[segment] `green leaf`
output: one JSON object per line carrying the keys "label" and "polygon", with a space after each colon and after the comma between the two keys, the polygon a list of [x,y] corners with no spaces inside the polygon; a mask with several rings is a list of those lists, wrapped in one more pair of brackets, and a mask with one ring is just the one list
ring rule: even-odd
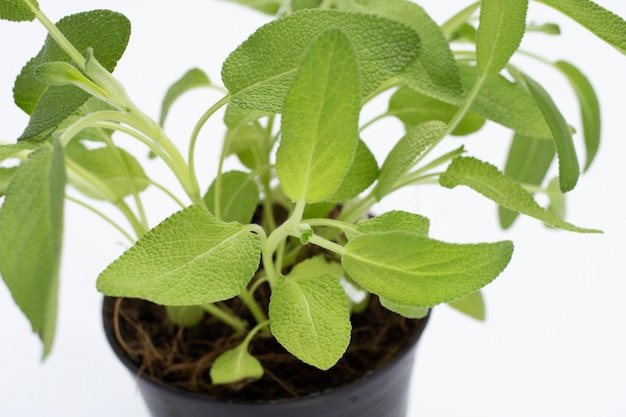
{"label": "green leaf", "polygon": [[391,231],[369,233],[356,236],[347,243],[342,259],[343,266],[353,279],[366,290],[386,299],[389,303],[424,308],[451,301],[476,291],[489,283],[499,275],[509,262],[513,249],[512,243],[507,241],[493,243],[471,244],[451,244],[430,239],[420,234],[403,231]]}
{"label": "green leaf", "polygon": [[159,123],[162,127],[164,124],[170,109],[174,102],[185,93],[193,89],[213,86],[205,72],[196,68],[194,68],[187,71],[182,77],[169,87],[162,102],[159,119]]}
{"label": "green leaf", "polygon": [[75,66],[65,62],[47,62],[36,67],[34,73],[36,78],[40,81],[48,85],[61,86],[80,83],[89,82],[85,75],[78,70]]}
{"label": "green leaf", "polygon": [[289,273],[287,277],[292,280],[299,280],[307,278],[314,278],[321,275],[330,275],[334,277],[338,280],[344,275],[343,267],[337,262],[327,260],[322,255],[308,258],[296,264]]}
{"label": "green leaf", "polygon": [[320,6],[323,0],[291,0],[290,2],[292,11],[296,11],[306,9],[312,8],[316,8]]}
{"label": "green leaf", "polygon": [[17,157],[22,155],[22,153],[26,153],[35,149],[42,145],[37,141],[30,141],[22,141],[12,144],[6,144],[0,145],[0,162],[10,158]]}
{"label": "green leaf", "polygon": [[30,154],[28,159],[24,161],[13,177],[7,190],[5,200],[0,210],[0,272],[16,303],[20,307],[31,323],[33,330],[39,334],[44,346],[43,357],[47,356],[52,347],[56,325],[59,279],[59,269],[61,256],[63,225],[63,210],[65,179],[65,167],[62,147],[55,141],[53,146],[43,146]]}
{"label": "green leaf", "polygon": [[460,299],[449,302],[448,305],[453,308],[460,312],[469,316],[477,320],[484,321],[486,316],[486,313],[484,299],[481,292],[477,291],[466,296]]}
{"label": "green leaf", "polygon": [[476,43],[477,64],[479,75],[494,75],[499,73],[506,65],[519,46],[526,29],[526,14],[528,6],[528,0],[481,0],[479,25],[477,30]]}
{"label": "green leaf", "polygon": [[561,219],[565,218],[566,212],[566,197],[564,193],[560,190],[558,178],[553,178],[549,183],[546,192],[549,198],[550,202],[548,206],[548,210],[552,212]]}
{"label": "green leaf", "polygon": [[519,74],[535,101],[552,133],[559,162],[559,174],[561,190],[565,192],[572,190],[577,183],[580,171],[578,161],[570,128],[557,106],[544,88],[530,77],[524,74]]}
{"label": "green leaf", "polygon": [[[430,224],[430,220],[423,216],[408,212],[397,210],[393,210],[374,217],[370,219],[362,220],[356,224],[356,228],[359,232],[364,233],[392,231],[406,231],[425,236],[428,236]],[[347,238],[353,238],[349,234]]]}
{"label": "green leaf", "polygon": [[[500,75],[494,75],[487,78],[484,82],[475,101],[471,107],[471,111],[511,129],[520,134],[540,138],[552,138],[551,132],[546,123],[534,100],[525,88],[519,83],[512,83]],[[464,86],[468,92],[477,81],[476,68],[463,64],[459,64]]]}
{"label": "green leaf", "polygon": [[249,343],[243,343],[223,353],[215,359],[210,371],[211,382],[214,384],[229,384],[242,381],[258,379],[262,377],[264,372],[261,363],[253,356],[248,351]]}
{"label": "green leaf", "polygon": [[599,101],[592,85],[585,75],[577,68],[573,65],[564,61],[555,62],[555,67],[561,71],[568,79],[579,101],[584,138],[586,150],[586,156],[585,171],[590,167],[597,153],[600,143],[601,119]]}
{"label": "green leaf", "polygon": [[415,319],[419,319],[424,317],[428,315],[429,308],[411,306],[409,305],[405,305],[393,302],[381,297],[380,300],[381,305],[389,310],[408,318]]}
{"label": "green leaf", "polygon": [[[438,120],[447,123],[458,113],[459,106],[451,104],[432,98],[406,87],[401,87],[392,96],[389,103],[388,113],[396,117],[404,123],[406,129],[431,120]],[[451,134],[454,135],[467,135],[475,132],[481,128],[485,123],[485,119],[481,116],[472,112],[468,112],[462,119]]]}
{"label": "green leaf", "polygon": [[168,320],[180,327],[191,328],[199,324],[203,319],[206,311],[199,306],[166,306],[166,311]]}
{"label": "green leaf", "polygon": [[285,0],[226,0],[228,1],[246,6],[261,12],[270,15],[276,15],[285,2]]}
{"label": "green leaf", "polygon": [[[14,88],[14,97],[16,104],[32,117],[20,140],[48,135],[52,131],[65,119],[73,113],[90,98],[88,94],[73,85],[59,86],[50,86],[38,79],[36,75],[37,68],[44,64],[52,62],[64,62],[71,64],[71,60],[49,35],[41,51],[27,63],[16,80]],[[125,50],[130,34],[130,23],[122,14],[106,10],[95,10],[65,17],[56,24],[59,29],[76,48],[80,52],[86,55],[89,47],[93,48],[98,61],[109,71],[113,71],[117,62]]]}
{"label": "green leaf", "polygon": [[120,148],[107,146],[94,149],[87,149],[80,141],[72,140],[66,148],[66,156],[80,167],[83,173],[87,173],[105,186],[111,192],[104,194],[95,189],[90,185],[84,183],[84,179],[73,176],[70,177],[70,183],[81,192],[91,198],[112,201],[118,201],[129,195],[145,190],[151,183],[140,164],[132,155]]}
{"label": "green leaf", "polygon": [[[510,147],[504,171],[505,175],[517,181],[522,184],[527,184],[539,186],[543,181],[555,157],[555,151],[554,142],[547,140],[528,137],[521,135],[515,135]],[[519,213],[499,206],[499,216],[500,224],[503,229],[507,229],[513,224]]]}
{"label": "green leaf", "polygon": [[285,100],[281,129],[282,138],[276,156],[276,170],[285,194],[294,201],[304,200],[309,203],[325,200],[335,193],[352,164],[358,143],[358,121],[360,106],[358,71],[354,54],[349,39],[339,31],[333,29],[323,34],[314,42],[301,65]]}
{"label": "green leaf", "polygon": [[537,0],[558,10],[573,19],[609,44],[618,49],[621,53],[626,54],[626,21],[621,17],[590,0]]}
{"label": "green leaf", "polygon": [[192,205],[168,218],[144,235],[137,243],[111,264],[99,275],[97,282],[97,289],[107,295],[142,298],[163,305],[195,305],[218,302],[234,297],[242,292],[258,268],[260,256],[260,238],[240,224],[219,221],[200,205]]}
{"label": "green leaf", "polygon": [[390,152],[383,164],[380,171],[378,182],[374,191],[374,194],[379,201],[385,196],[394,191],[399,181],[413,166],[420,155],[431,145],[440,139],[445,134],[447,127],[445,123],[438,121],[430,121],[416,126],[407,131],[405,135],[399,140]]}
{"label": "green leaf", "polygon": [[[219,199],[220,203],[219,218],[226,222],[235,221],[245,225],[251,221],[259,201],[259,190],[257,185],[253,176],[244,172],[238,171],[230,171],[222,175],[221,179],[220,194]],[[204,197],[207,207],[212,213],[216,213],[216,179],[212,183]]]}
{"label": "green leaf", "polygon": [[560,35],[561,31],[559,25],[554,23],[550,23],[538,24],[530,23],[527,27],[527,32],[543,33],[549,35]]}
{"label": "green leaf", "polygon": [[379,170],[377,162],[371,151],[363,141],[359,139],[353,161],[336,192],[326,200],[335,203],[344,203],[357,196],[366,189],[378,178]]}
{"label": "green leaf", "polygon": [[22,21],[30,21],[34,20],[36,16],[34,10],[32,9],[39,10],[39,3],[35,0],[0,0],[0,19],[19,22]]}
{"label": "green leaf", "polygon": [[17,171],[18,167],[6,168],[0,167],[0,197],[4,196],[7,190],[8,186],[16,171]]}
{"label": "green leaf", "polygon": [[365,97],[373,91],[382,83],[398,73],[416,56],[419,48],[418,33],[397,22],[375,16],[329,10],[307,9],[292,14],[264,25],[234,51],[225,61],[222,70],[223,83],[232,95],[232,102],[236,107],[257,109],[277,113],[282,111],[284,99],[295,73],[311,43],[329,29],[340,30],[348,37],[357,59],[361,97]]}
{"label": "green leaf", "polygon": [[259,168],[264,164],[268,164],[267,157],[266,147],[268,143],[267,131],[257,124],[250,124],[237,127],[229,131],[225,146],[227,147],[226,155],[236,154],[239,160],[248,168],[252,170]]}
{"label": "green leaf", "polygon": [[405,0],[360,0],[348,2],[346,9],[355,11],[374,14],[400,22],[415,30],[419,34],[421,45],[420,53],[410,62],[400,75],[403,80],[412,88],[429,96],[442,99],[447,98],[460,98],[462,94],[462,88],[459,71],[450,47],[439,26],[418,4]]}
{"label": "green leaf", "polygon": [[581,228],[566,222],[538,205],[529,193],[520,186],[517,182],[501,173],[495,166],[470,157],[458,157],[451,163],[445,173],[440,176],[441,185],[448,188],[453,188],[459,185],[465,185],[504,207],[535,218],[551,226],[565,230],[583,233],[599,233],[599,230]]}
{"label": "green leaf", "polygon": [[351,332],[350,314],[347,296],[336,278],[331,275],[325,274],[318,276],[292,279],[280,276],[277,284],[272,291],[269,308],[269,315],[271,322],[271,331],[280,344],[284,346],[289,352],[304,362],[323,370],[331,368],[344,354],[349,344]]}

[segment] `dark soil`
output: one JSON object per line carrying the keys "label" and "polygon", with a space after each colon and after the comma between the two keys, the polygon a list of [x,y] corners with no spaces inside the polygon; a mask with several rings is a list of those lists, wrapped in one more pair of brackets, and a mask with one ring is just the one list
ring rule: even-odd
{"label": "dark soil", "polygon": [[[303,363],[288,352],[272,338],[257,336],[251,345],[251,353],[261,361],[265,371],[263,379],[235,386],[223,386],[210,384],[209,370],[216,357],[225,351],[238,345],[243,337],[233,337],[231,329],[207,314],[201,324],[191,329],[182,329],[172,324],[167,318],[163,307],[142,300],[106,298],[104,308],[105,326],[110,326],[115,322],[119,325],[117,339],[128,358],[137,366],[139,374],[146,373],[178,388],[211,396],[240,401],[274,400],[303,396],[346,384],[381,366],[412,341],[423,328],[418,320],[406,319],[383,308],[373,295],[365,312],[352,315],[352,341],[344,357],[329,371],[321,371]],[[253,323],[246,309],[236,298],[222,304]],[[266,296],[268,291],[258,291],[261,297]]]}

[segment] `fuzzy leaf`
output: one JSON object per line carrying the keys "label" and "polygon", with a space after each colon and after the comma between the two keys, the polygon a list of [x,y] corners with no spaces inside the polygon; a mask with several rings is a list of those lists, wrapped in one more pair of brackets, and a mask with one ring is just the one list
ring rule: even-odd
{"label": "fuzzy leaf", "polygon": [[405,82],[412,88],[429,96],[442,99],[447,98],[460,98],[462,94],[462,88],[459,71],[449,45],[440,28],[424,10],[421,6],[413,2],[405,0],[360,0],[347,2],[345,9],[354,11],[374,14],[400,22],[415,30],[419,35],[422,46],[420,52],[407,66],[400,75]]}
{"label": "fuzzy leaf", "polygon": [[[19,139],[20,140],[47,135],[88,100],[89,95],[73,85],[59,86],[50,86],[36,78],[36,69],[43,64],[53,62],[65,62],[72,65],[71,60],[49,35],[41,51],[27,63],[16,80],[14,88],[14,97],[16,104],[31,116],[28,126]],[[106,10],[95,10],[65,17],[57,23],[57,27],[80,52],[85,56],[89,47],[93,48],[98,61],[108,70],[112,72],[125,49],[130,35],[130,23],[122,14]]]}
{"label": "fuzzy leaf", "polygon": [[408,318],[417,319],[422,318],[428,315],[429,308],[411,306],[392,302],[382,297],[379,297],[381,305],[389,310]]}
{"label": "fuzzy leaf", "polygon": [[224,84],[231,94],[233,105],[242,108],[251,108],[277,113],[281,113],[285,96],[296,72],[310,44],[328,29],[340,30],[347,36],[356,56],[359,76],[361,97],[367,96],[383,82],[400,72],[418,52],[419,42],[417,33],[402,24],[376,16],[353,13],[344,13],[334,10],[306,9],[269,23],[259,29],[227,58],[222,69],[222,76]]}
{"label": "fuzzy leaf", "polygon": [[477,68],[480,75],[494,75],[499,73],[506,65],[519,46],[526,29],[525,19],[529,0],[480,0],[480,16],[476,39]]}
{"label": "fuzzy leaf", "polygon": [[552,133],[559,162],[559,175],[561,190],[565,192],[572,190],[577,183],[580,172],[578,160],[570,128],[557,106],[554,102],[549,94],[541,85],[525,74],[520,74],[535,101]]}
{"label": "fuzzy leaf", "polygon": [[132,247],[105,269],[97,279],[97,289],[107,295],[142,298],[163,305],[195,305],[218,302],[231,298],[241,293],[257,270],[260,257],[260,238],[239,224],[219,221],[200,205],[192,205],[168,218],[147,233]]}
{"label": "fuzzy leaf", "polygon": [[[396,210],[386,212],[373,218],[360,221],[356,224],[356,229],[362,233],[393,231],[406,231],[426,236],[428,235],[430,224],[430,220],[423,216],[403,211]],[[348,235],[349,238],[353,237]]]}
{"label": "fuzzy leaf", "polygon": [[280,276],[277,284],[272,291],[269,308],[269,315],[271,322],[271,331],[278,341],[282,345],[291,353],[304,362],[323,370],[331,368],[344,354],[350,341],[351,329],[349,306],[347,296],[336,278],[331,275],[325,274],[317,276],[292,279]]}
{"label": "fuzzy leaf", "polygon": [[551,226],[570,231],[584,233],[598,233],[598,230],[582,228],[573,225],[564,221],[550,212],[540,207],[528,192],[521,187],[517,182],[501,173],[494,165],[469,157],[458,157],[451,163],[445,173],[440,176],[441,185],[448,188],[453,188],[459,185],[465,185],[504,207],[535,218]]}
{"label": "fuzzy leaf", "polygon": [[4,196],[10,182],[18,168],[19,167],[6,168],[0,167],[0,197]]}
{"label": "fuzzy leaf", "polygon": [[585,171],[589,168],[593,161],[597,153],[600,144],[601,116],[598,98],[592,85],[585,75],[577,68],[573,65],[564,61],[560,61],[554,64],[568,79],[579,101],[583,131],[586,150],[586,156]]}
{"label": "fuzzy leaf", "polygon": [[357,196],[366,189],[378,178],[379,170],[377,162],[371,151],[363,141],[359,139],[353,161],[345,176],[336,192],[326,200],[335,203],[343,203]]}
{"label": "fuzzy leaf", "polygon": [[[555,157],[555,151],[554,142],[547,140],[528,137],[521,135],[515,135],[510,147],[507,160],[504,171],[505,175],[517,181],[522,184],[527,184],[539,186],[543,181]],[[503,229],[507,229],[513,224],[519,213],[499,206],[499,216],[500,224]]]}
{"label": "fuzzy leaf", "polygon": [[0,0],[0,19],[19,22],[22,21],[33,21],[36,16],[32,9],[39,10],[39,3],[35,0]]}
{"label": "fuzzy leaf", "polygon": [[342,260],[345,269],[356,282],[366,290],[378,295],[393,304],[424,308],[454,300],[476,291],[489,283],[499,275],[509,262],[513,249],[512,243],[507,241],[494,243],[472,244],[451,244],[430,239],[420,234],[402,231],[368,233],[354,237],[346,245]]}
{"label": "fuzzy leaf", "polygon": [[63,225],[63,208],[65,184],[65,168],[62,147],[55,141],[53,146],[43,146],[30,154],[14,175],[7,190],[5,200],[0,210],[0,274],[10,290],[14,300],[28,318],[34,331],[39,334],[44,346],[43,357],[47,356],[52,347],[56,325],[59,279],[59,269],[61,256]]}
{"label": "fuzzy leaf", "polygon": [[[459,106],[451,104],[432,98],[406,87],[402,87],[395,92],[389,101],[388,114],[395,116],[404,123],[406,129],[408,129],[422,123],[433,120],[438,120],[447,123],[453,118],[458,111]],[[451,134],[454,135],[467,135],[473,133],[478,130],[484,125],[485,121],[484,117],[472,112],[468,112],[463,118]]]}
{"label": "fuzzy leaf", "polygon": [[261,363],[253,356],[248,351],[248,343],[243,343],[223,353],[215,359],[210,371],[211,382],[214,384],[230,384],[236,382],[248,380],[255,380],[261,378],[264,372]]}
{"label": "fuzzy leaf", "polygon": [[411,128],[396,144],[390,152],[383,164],[380,171],[378,182],[374,191],[375,196],[379,201],[385,196],[394,191],[401,177],[407,173],[412,167],[418,157],[432,144],[439,139],[445,134],[447,127],[445,123],[437,121],[430,121]]}
{"label": "fuzzy leaf", "polygon": [[297,263],[289,273],[287,278],[294,280],[298,280],[306,278],[313,278],[322,275],[331,275],[337,279],[341,278],[344,272],[342,267],[339,263],[332,261],[328,261],[321,255],[306,259],[301,262]]}
{"label": "fuzzy leaf", "polygon": [[486,316],[486,313],[484,299],[481,292],[477,291],[466,296],[460,299],[449,302],[448,305],[456,310],[473,318],[477,320],[484,321]]}
{"label": "fuzzy leaf", "polygon": [[21,141],[16,143],[10,144],[4,144],[0,145],[0,162],[10,158],[17,157],[21,153],[30,151],[35,149],[42,144],[37,141]]}
{"label": "fuzzy leaf", "polygon": [[[253,176],[241,171],[231,171],[223,174],[221,179],[220,206],[219,218],[226,222],[236,221],[243,224],[247,224],[251,221],[259,200],[259,190]],[[204,197],[207,207],[212,213],[216,214],[216,196],[215,194],[216,180],[214,180]]]}
{"label": "fuzzy leaf", "polygon": [[171,107],[176,100],[185,93],[196,88],[209,87],[212,85],[206,73],[199,69],[194,68],[187,71],[182,77],[169,87],[162,102],[159,119],[159,124],[163,126]]}
{"label": "fuzzy leaf", "polygon": [[537,0],[558,10],[573,19],[622,53],[626,55],[626,21],[621,17],[590,0]]}
{"label": "fuzzy leaf", "polygon": [[117,201],[136,192],[144,191],[150,185],[150,181],[139,162],[129,153],[120,148],[103,147],[89,150],[78,141],[74,140],[66,148],[66,156],[95,178],[106,186],[110,193],[103,194],[79,182],[79,178],[70,178],[71,184],[84,194],[92,198],[113,201]]}
{"label": "fuzzy leaf", "polygon": [[358,71],[353,50],[347,37],[337,30],[331,30],[321,35],[310,48],[285,99],[284,112],[282,119],[282,136],[276,157],[276,170],[285,194],[294,201],[305,200],[309,203],[325,200],[335,193],[352,164],[358,143],[358,121],[360,106]]}

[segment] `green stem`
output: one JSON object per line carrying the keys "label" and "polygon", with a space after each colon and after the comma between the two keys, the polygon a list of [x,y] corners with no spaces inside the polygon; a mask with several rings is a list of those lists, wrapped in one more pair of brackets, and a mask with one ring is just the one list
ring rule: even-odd
{"label": "green stem", "polygon": [[332,227],[333,228],[339,229],[344,232],[348,231],[354,233],[358,233],[357,229],[355,228],[353,224],[338,220],[333,219],[319,218],[314,219],[306,219],[302,222],[308,224],[313,227],[318,226]]}
{"label": "green stem", "polygon": [[82,201],[70,196],[65,195],[67,200],[79,205],[95,214],[104,220],[111,225],[123,235],[127,239],[128,239],[131,244],[135,242],[135,239],[118,224],[109,217],[102,212]]}
{"label": "green stem", "polygon": [[244,321],[239,318],[238,316],[228,313],[215,304],[204,304],[200,306],[201,308],[221,321],[228,325],[232,328],[237,332],[245,332],[247,327]]}
{"label": "green stem", "polygon": [[239,297],[249,310],[257,323],[261,323],[266,321],[268,319],[267,316],[256,301],[251,293],[246,289],[239,295]]}
{"label": "green stem", "polygon": [[359,219],[363,217],[371,208],[376,202],[376,198],[372,192],[354,205],[343,210],[339,216],[338,220],[342,221],[346,223],[355,223]]}
{"label": "green stem", "polygon": [[312,235],[309,241],[314,244],[325,249],[337,254],[341,256],[345,253],[345,248],[338,244],[329,240],[325,239],[318,235]]}
{"label": "green stem", "polygon": [[480,6],[480,1],[478,1],[465,8],[453,16],[442,25],[441,24],[441,29],[446,39],[450,40],[452,36],[463,24],[467,23],[471,19],[475,12]]}
{"label": "green stem", "polygon": [[25,3],[31,8],[36,18],[45,28],[49,34],[58,45],[70,58],[82,71],[85,71],[85,57],[78,51],[58,28],[40,9],[33,7],[29,1],[23,3]]}
{"label": "green stem", "polygon": [[150,184],[154,186],[161,191],[171,198],[176,204],[182,208],[186,207],[171,191],[161,184],[154,181],[150,179]]}
{"label": "green stem", "polygon": [[385,91],[400,85],[403,83],[403,80],[398,77],[392,77],[381,84],[377,89],[372,92],[362,100],[362,105],[364,105]]}

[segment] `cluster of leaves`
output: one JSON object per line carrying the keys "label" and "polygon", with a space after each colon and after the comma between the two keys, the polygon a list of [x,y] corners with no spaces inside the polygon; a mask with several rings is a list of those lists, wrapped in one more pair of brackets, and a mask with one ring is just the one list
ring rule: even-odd
{"label": "cluster of leaves", "polygon": [[[158,123],[137,108],[111,73],[128,43],[129,23],[123,15],[104,10],[74,14],[53,25],[33,0],[0,0],[0,18],[16,21],[40,20],[50,34],[41,51],[25,66],[15,82],[15,103],[32,117],[17,143],[0,146],[0,160],[19,160],[18,165],[0,170],[0,193],[5,196],[0,213],[0,273],[49,353],[54,336],[64,200],[74,201],[94,211],[127,236],[134,245],[101,273],[96,286],[106,295],[143,298],[167,306],[172,320],[192,326],[206,310],[246,336],[240,345],[217,359],[211,373],[215,384],[260,377],[263,367],[247,352],[255,334],[271,333],[285,348],[305,362],[321,369],[331,368],[344,353],[350,340],[350,314],[363,306],[346,295],[346,287],[377,295],[386,308],[408,317],[422,317],[435,305],[446,303],[479,319],[484,313],[479,290],[498,276],[507,265],[514,249],[511,242],[464,244],[442,242],[429,236],[429,219],[400,209],[367,219],[371,207],[401,187],[437,182],[444,187],[467,186],[499,204],[502,227],[509,227],[520,212],[554,227],[577,232],[598,232],[568,224],[558,210],[542,208],[531,195],[539,190],[550,195],[553,207],[562,207],[563,194],[576,186],[580,169],[571,129],[545,88],[510,62],[527,30],[558,32],[556,25],[537,27],[525,24],[528,1],[484,0],[467,7],[439,27],[419,5],[406,0],[265,1],[235,0],[279,17],[256,31],[222,65],[222,81],[228,93],[206,111],[193,130],[188,158],[183,157],[162,128],[172,104],[188,90],[215,86],[202,70],[192,69],[167,90]],[[489,120],[510,128],[514,135],[505,170],[456,150],[431,157],[446,136],[475,134]],[[626,49],[626,21],[588,0],[541,0],[574,19],[623,53]],[[194,147],[204,123],[224,105],[226,129],[219,172],[204,194],[200,190],[194,167]],[[600,115],[597,99],[588,79],[573,64],[558,62],[551,65],[566,76],[580,100],[588,169],[599,146]],[[114,131],[140,141],[173,172],[190,202],[184,203],[147,176],[138,160],[113,142]],[[406,128],[380,166],[359,132],[384,116],[398,117]],[[140,195],[147,187],[159,187],[182,208],[150,229]],[[83,200],[65,194],[68,183],[85,197],[109,202],[127,218],[134,236]],[[389,88],[394,90],[386,113],[359,126],[362,106]],[[217,303],[239,296],[257,320],[253,328]],[[261,310],[253,295],[263,283],[272,288],[268,312]],[[303,245],[317,245],[323,254],[294,264]],[[240,160],[243,170],[223,172],[222,162],[232,155]],[[542,189],[552,161],[558,160],[558,178]],[[277,225],[272,212],[280,205],[289,213],[285,221]],[[262,221],[250,223],[259,203],[264,208]]]}

